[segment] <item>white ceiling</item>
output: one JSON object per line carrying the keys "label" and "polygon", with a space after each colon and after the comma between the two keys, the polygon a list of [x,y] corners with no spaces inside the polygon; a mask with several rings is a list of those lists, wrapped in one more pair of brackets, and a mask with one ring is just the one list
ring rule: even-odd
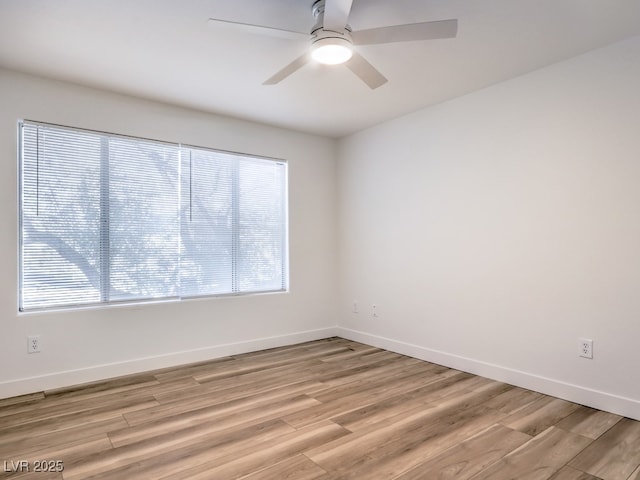
{"label": "white ceiling", "polygon": [[243,118],[322,135],[340,137],[394,117],[441,102],[640,33],[640,0],[354,0],[349,22],[353,30],[398,24],[458,18],[458,38],[362,47],[358,49],[390,82],[372,91],[345,67],[308,65],[276,86],[262,86],[263,81],[305,51],[308,44],[212,26],[206,19],[213,17],[307,32],[314,22],[309,8],[313,0],[0,0],[0,66],[193,108]]}

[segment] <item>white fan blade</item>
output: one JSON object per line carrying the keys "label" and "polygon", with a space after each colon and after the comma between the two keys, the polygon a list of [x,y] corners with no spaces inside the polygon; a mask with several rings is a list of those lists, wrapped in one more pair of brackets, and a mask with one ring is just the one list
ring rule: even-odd
{"label": "white fan blade", "polygon": [[252,34],[265,35],[273,37],[289,39],[293,39],[308,38],[310,34],[306,33],[259,25],[256,25],[212,18],[209,18],[208,23],[217,28],[225,28],[232,29],[236,31],[241,31]]}
{"label": "white fan blade", "polygon": [[347,24],[349,14],[352,6],[353,0],[325,0],[323,29],[333,31],[340,33],[343,33]]}
{"label": "white fan blade", "polygon": [[309,60],[309,54],[305,53],[286,66],[264,82],[263,81],[263,85],[274,85],[280,82],[295,72],[306,64]]}
{"label": "white fan blade", "polygon": [[352,58],[345,64],[348,68],[372,89],[376,89],[388,81],[378,70],[359,54],[357,52],[353,52]]}
{"label": "white fan blade", "polygon": [[447,38],[452,38],[456,36],[457,32],[457,20],[454,19],[450,20],[445,20],[419,23],[384,27],[370,29],[353,32],[352,35],[353,43],[357,45],[363,45],[425,40]]}

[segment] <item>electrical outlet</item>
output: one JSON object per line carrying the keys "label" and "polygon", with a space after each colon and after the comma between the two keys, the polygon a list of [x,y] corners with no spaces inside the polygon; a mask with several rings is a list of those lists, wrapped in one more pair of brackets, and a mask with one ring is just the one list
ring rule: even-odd
{"label": "electrical outlet", "polygon": [[27,339],[28,340],[27,351],[29,353],[39,353],[41,350],[41,343],[40,336],[38,335],[34,335],[32,336],[28,336]]}
{"label": "electrical outlet", "polygon": [[593,340],[585,338],[579,338],[579,345],[580,349],[579,352],[579,356],[584,358],[593,359]]}
{"label": "electrical outlet", "polygon": [[378,313],[377,306],[378,305],[374,304],[372,306],[372,317],[378,317]]}

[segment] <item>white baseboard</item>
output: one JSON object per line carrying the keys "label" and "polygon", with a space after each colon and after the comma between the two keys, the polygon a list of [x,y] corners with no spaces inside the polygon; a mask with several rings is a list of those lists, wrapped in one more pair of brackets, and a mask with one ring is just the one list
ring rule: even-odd
{"label": "white baseboard", "polygon": [[638,420],[640,420],[640,401],[611,394],[505,367],[355,330],[339,327],[331,327],[277,336],[267,337],[191,350],[89,367],[6,381],[0,383],[0,398],[6,398],[92,382],[164,368],[209,360],[226,356],[256,351],[337,336],[463,371],[539,392]]}
{"label": "white baseboard", "polygon": [[416,345],[347,328],[338,327],[336,335],[343,338],[363,343],[466,372],[503,382],[609,412],[635,419],[640,421],[640,401],[607,393],[513,369],[506,367],[423,347]]}
{"label": "white baseboard", "polygon": [[159,369],[204,361],[231,355],[245,353],[337,336],[337,331],[335,327],[300,332],[284,335],[261,338],[241,342],[218,345],[187,351],[183,351],[107,364],[99,365],[73,370],[57,372],[43,375],[0,382],[0,398],[6,398],[49,390],[61,388]]}

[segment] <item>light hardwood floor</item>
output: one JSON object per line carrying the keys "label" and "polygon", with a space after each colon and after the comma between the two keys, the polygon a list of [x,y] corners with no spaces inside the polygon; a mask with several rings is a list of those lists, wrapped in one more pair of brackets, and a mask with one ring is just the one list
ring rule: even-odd
{"label": "light hardwood floor", "polygon": [[[449,479],[468,480],[640,480],[640,422],[343,339],[330,339],[219,359],[213,361],[122,378],[68,389],[0,401],[0,478],[39,479],[93,479],[332,480],[343,479],[432,480]],[[37,460],[63,461],[64,472],[35,473],[33,469]],[[26,460],[31,471],[25,471]]]}

